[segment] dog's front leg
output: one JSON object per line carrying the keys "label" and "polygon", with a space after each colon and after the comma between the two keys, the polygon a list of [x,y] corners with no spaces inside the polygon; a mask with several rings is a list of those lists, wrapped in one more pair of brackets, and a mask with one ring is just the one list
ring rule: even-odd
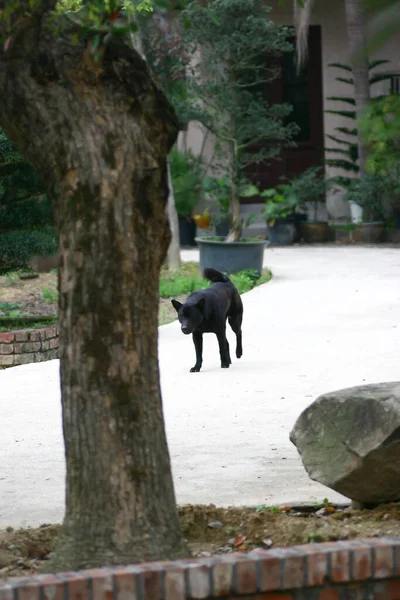
{"label": "dog's front leg", "polygon": [[202,333],[197,332],[193,332],[193,340],[195,348],[196,354],[196,362],[195,366],[190,369],[190,372],[199,372],[201,368],[202,364],[203,339],[203,337]]}
{"label": "dog's front leg", "polygon": [[226,332],[225,327],[217,333],[217,337],[219,345],[220,354],[221,362],[221,368],[229,368],[231,362],[229,354],[229,349],[227,345]]}

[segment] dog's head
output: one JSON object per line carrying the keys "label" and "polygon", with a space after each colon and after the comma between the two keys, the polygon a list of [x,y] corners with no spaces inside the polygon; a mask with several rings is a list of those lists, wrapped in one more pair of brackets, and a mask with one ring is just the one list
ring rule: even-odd
{"label": "dog's head", "polygon": [[204,313],[205,299],[201,298],[196,304],[183,304],[173,298],[171,301],[178,314],[178,318],[181,325],[181,329],[184,334],[190,334],[204,321]]}

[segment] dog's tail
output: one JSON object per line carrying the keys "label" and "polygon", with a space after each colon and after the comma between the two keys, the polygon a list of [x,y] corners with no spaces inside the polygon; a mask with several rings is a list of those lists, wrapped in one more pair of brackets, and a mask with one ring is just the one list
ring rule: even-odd
{"label": "dog's tail", "polygon": [[204,277],[210,281],[214,283],[215,282],[230,282],[230,279],[224,274],[220,271],[212,268],[205,268],[203,274]]}

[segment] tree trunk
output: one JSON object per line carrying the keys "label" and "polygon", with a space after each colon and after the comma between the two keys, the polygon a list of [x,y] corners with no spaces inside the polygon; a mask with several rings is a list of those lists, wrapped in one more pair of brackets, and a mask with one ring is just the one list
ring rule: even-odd
{"label": "tree trunk", "polygon": [[8,40],[0,52],[0,123],[9,137],[36,170],[54,201],[60,241],[59,302],[62,409],[67,471],[64,534],[52,560],[51,569],[73,569],[181,557],[187,554],[180,533],[162,410],[157,351],[157,325],[159,270],[164,260],[170,240],[166,207],[168,194],[166,156],[176,137],[178,125],[173,110],[149,77],[146,65],[137,52],[127,47],[121,39],[110,38],[95,60],[85,47],[70,43],[67,35],[54,34],[39,21],[22,21],[23,29]]}
{"label": "tree trunk", "polygon": [[167,163],[168,175],[168,181],[169,191],[167,207],[168,216],[171,232],[171,241],[169,245],[167,256],[167,265],[170,270],[177,271],[181,267],[180,251],[179,224],[177,212],[175,206],[174,195],[170,170],[169,163]]}
{"label": "tree trunk", "polygon": [[[350,56],[350,61],[352,66],[354,83],[357,118],[358,122],[370,99],[369,72],[369,61],[366,40],[366,31],[364,13],[363,0],[345,0],[346,21]],[[360,176],[365,173],[366,149],[361,136],[359,126],[358,143],[359,154]]]}

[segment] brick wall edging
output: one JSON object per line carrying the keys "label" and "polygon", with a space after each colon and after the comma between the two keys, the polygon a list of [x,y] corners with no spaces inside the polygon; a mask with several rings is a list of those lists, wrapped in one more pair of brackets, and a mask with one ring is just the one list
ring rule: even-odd
{"label": "brick wall edging", "polygon": [[59,338],[59,325],[53,325],[35,329],[29,328],[7,332],[0,333],[0,369],[24,364],[28,364],[36,362],[41,362],[58,358]]}
{"label": "brick wall edging", "polygon": [[400,538],[372,538],[372,539],[314,544],[268,550],[255,550],[247,554],[237,553],[204,558],[148,563],[126,566],[9,579],[0,584],[0,600],[169,600],[208,599],[224,597],[230,599],[244,597],[256,600],[324,599],[334,600],[351,597],[374,599],[400,600]]}

